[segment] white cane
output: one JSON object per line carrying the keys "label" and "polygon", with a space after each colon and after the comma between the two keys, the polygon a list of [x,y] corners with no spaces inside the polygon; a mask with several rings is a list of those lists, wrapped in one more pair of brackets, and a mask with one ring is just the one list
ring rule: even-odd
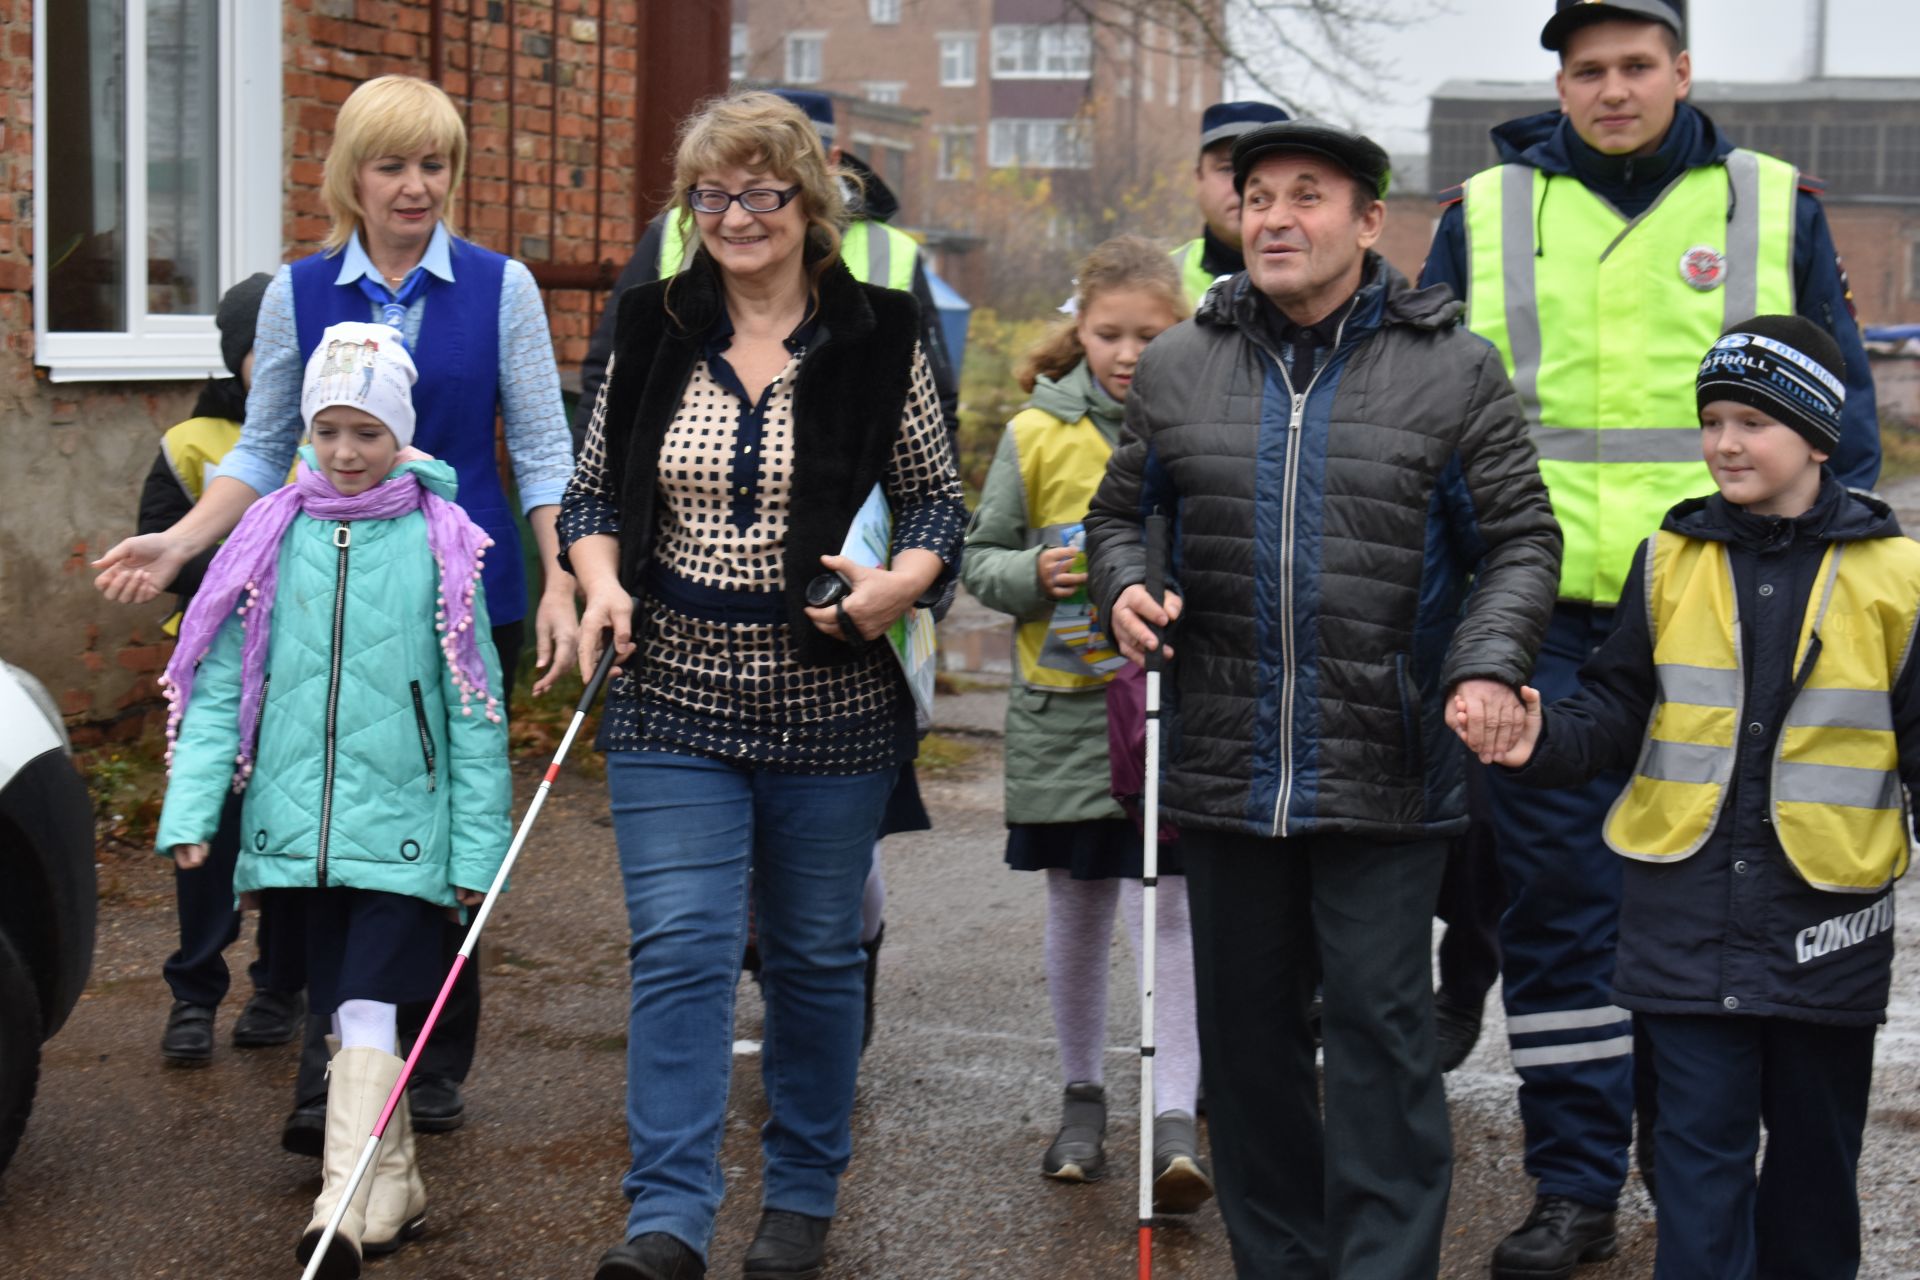
{"label": "white cane", "polygon": [[[1139,1280],[1150,1280],[1152,1269],[1154,1118],[1153,1068],[1155,1049],[1153,1021],[1156,956],[1160,757],[1160,694],[1163,635],[1156,629],[1154,646],[1146,656],[1145,717],[1146,724],[1143,811],[1142,925],[1140,959],[1140,1087]],[[1157,606],[1163,602],[1169,551],[1169,520],[1162,514],[1153,514],[1146,519],[1146,591]]]}
{"label": "white cane", "polygon": [[505,857],[483,901],[473,917],[464,942],[361,1153],[353,1171],[304,1269],[301,1280],[315,1280],[356,1190],[374,1160],[386,1128],[400,1102],[416,1064],[433,1031],[452,988],[471,957],[478,940],[591,705],[605,681],[614,660],[615,649],[610,633],[605,639],[605,651],[584,690],[573,717],[553,759],[541,781]]}

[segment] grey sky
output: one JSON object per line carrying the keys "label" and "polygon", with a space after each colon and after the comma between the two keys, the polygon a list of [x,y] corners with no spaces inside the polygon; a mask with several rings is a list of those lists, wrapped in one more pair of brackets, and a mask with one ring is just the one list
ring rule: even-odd
{"label": "grey sky", "polygon": [[[1407,13],[1409,26],[1382,35],[1381,59],[1393,69],[1374,93],[1355,99],[1303,77],[1299,93],[1375,136],[1393,153],[1425,151],[1426,98],[1444,81],[1457,78],[1548,81],[1557,61],[1537,44],[1540,27],[1553,10],[1552,0],[1438,0],[1434,3],[1397,0],[1391,7]],[[1770,81],[1802,79],[1810,70],[1813,0],[1691,0],[1690,39],[1697,78],[1720,81]],[[1879,0],[1827,0],[1826,70],[1828,75],[1920,77],[1920,7]]]}

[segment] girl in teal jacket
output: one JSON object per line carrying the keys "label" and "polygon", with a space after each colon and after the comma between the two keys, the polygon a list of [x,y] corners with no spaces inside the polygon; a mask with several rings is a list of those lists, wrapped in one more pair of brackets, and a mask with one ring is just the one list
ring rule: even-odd
{"label": "girl in teal jacket", "polygon": [[[481,901],[508,849],[511,788],[504,721],[492,692],[502,687],[479,574],[489,538],[455,503],[452,468],[412,450],[414,367],[396,330],[381,324],[339,324],[329,330],[308,366],[302,408],[310,433],[293,483],[254,504],[216,557],[185,618],[167,677],[171,776],[156,843],[184,869],[200,865],[229,789],[244,792],[236,892],[260,895],[263,910],[304,930],[306,979],[315,1013],[331,1014],[338,1044],[329,1072],[323,1187],[298,1253],[309,1258],[399,1073],[396,1004],[432,999],[443,978],[439,947],[442,913]],[[362,1180],[319,1274],[356,1277],[362,1254],[393,1250],[422,1230],[425,1203],[404,1102],[387,1128],[373,1172]]]}

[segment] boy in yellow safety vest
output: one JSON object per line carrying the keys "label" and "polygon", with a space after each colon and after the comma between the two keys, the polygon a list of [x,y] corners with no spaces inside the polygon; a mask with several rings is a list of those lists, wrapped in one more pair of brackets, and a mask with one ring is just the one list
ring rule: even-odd
{"label": "boy in yellow safety vest", "polygon": [[[1627,862],[1613,997],[1646,1034],[1658,1069],[1658,1279],[1743,1280],[1759,1275],[1854,1274],[1861,1256],[1856,1174],[1868,1104],[1874,1037],[1888,1005],[1896,881],[1909,864],[1908,788],[1920,787],[1920,695],[1912,651],[1920,600],[1920,552],[1881,501],[1845,489],[1825,465],[1839,441],[1845,370],[1838,345],[1819,326],[1796,316],[1761,316],[1734,326],[1708,352],[1695,380],[1703,453],[1719,494],[1678,503],[1633,561],[1611,635],[1583,670],[1580,691],[1544,710],[1535,689],[1522,690],[1529,716],[1519,745],[1496,755],[1467,731],[1463,707],[1452,718],[1469,746],[1531,786],[1569,786],[1608,770],[1632,770],[1604,825],[1605,842]],[[1768,1134],[1765,1168],[1755,1176],[1761,1126]]]}

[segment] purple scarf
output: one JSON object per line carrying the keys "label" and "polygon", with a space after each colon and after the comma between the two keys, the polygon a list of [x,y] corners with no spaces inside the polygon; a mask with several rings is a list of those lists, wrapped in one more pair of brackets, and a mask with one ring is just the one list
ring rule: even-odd
{"label": "purple scarf", "polygon": [[[234,791],[243,790],[251,773],[281,544],[299,512],[326,521],[392,519],[420,509],[426,517],[428,541],[441,575],[435,618],[442,651],[461,695],[462,715],[470,715],[473,697],[482,698],[488,718],[499,721],[498,702],[487,690],[486,672],[473,625],[473,603],[485,553],[493,540],[456,504],[426,489],[412,470],[400,471],[358,496],[343,496],[303,458],[294,481],[253,504],[214,558],[181,623],[177,645],[161,682],[170,704],[167,759],[170,767],[179,728],[192,693],[196,671],[231,612],[240,615],[244,632]],[[406,449],[400,461],[425,460],[425,455]]]}

